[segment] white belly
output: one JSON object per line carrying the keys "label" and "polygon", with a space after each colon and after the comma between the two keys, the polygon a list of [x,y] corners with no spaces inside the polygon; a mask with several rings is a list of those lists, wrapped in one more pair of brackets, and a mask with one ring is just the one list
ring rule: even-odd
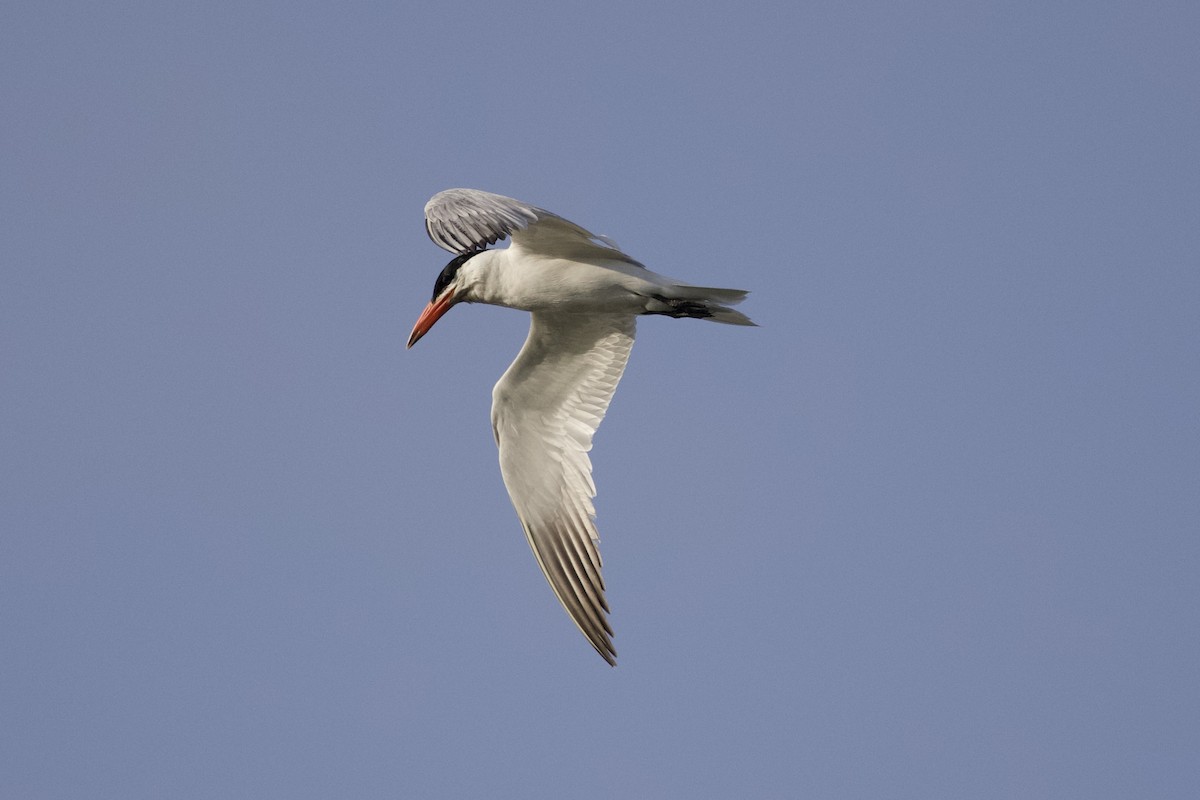
{"label": "white belly", "polygon": [[647,297],[658,293],[667,281],[648,270],[619,262],[603,263],[590,263],[551,258],[526,256],[519,260],[519,268],[502,270],[482,301],[529,311],[559,311],[621,313],[637,314],[644,310]]}

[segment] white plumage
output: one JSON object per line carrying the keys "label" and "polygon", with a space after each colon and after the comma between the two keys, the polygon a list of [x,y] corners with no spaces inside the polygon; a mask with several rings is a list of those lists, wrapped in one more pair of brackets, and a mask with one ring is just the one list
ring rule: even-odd
{"label": "white plumage", "polygon": [[[697,318],[738,325],[755,324],[731,307],[745,298],[745,291],[690,286],[656,274],[618,249],[615,244],[547,211],[504,196],[471,189],[451,189],[436,194],[425,207],[426,228],[433,242],[456,255],[436,280],[433,297],[416,322],[407,346],[418,341],[449,308],[460,302],[480,302],[532,312],[528,341],[493,390],[492,424],[498,446],[502,476],[538,564],[569,615],[603,659],[615,665],[592,499],[596,496],[588,453],[624,369],[634,340],[636,316],[646,314]],[[507,249],[484,249],[507,236],[512,242]]]}

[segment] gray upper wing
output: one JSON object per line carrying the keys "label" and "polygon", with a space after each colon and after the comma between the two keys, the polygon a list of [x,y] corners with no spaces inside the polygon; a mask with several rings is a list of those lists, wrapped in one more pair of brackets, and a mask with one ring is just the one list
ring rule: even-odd
{"label": "gray upper wing", "polygon": [[455,254],[480,250],[539,220],[549,212],[504,196],[473,189],[448,189],[433,196],[425,207],[426,229],[435,244]]}
{"label": "gray upper wing", "polygon": [[433,243],[453,253],[460,254],[481,250],[502,239],[511,237],[514,244],[531,252],[578,260],[614,260],[640,266],[641,264],[624,253],[612,242],[544,209],[504,196],[474,189],[455,188],[442,191],[433,196],[425,207],[426,229]]}

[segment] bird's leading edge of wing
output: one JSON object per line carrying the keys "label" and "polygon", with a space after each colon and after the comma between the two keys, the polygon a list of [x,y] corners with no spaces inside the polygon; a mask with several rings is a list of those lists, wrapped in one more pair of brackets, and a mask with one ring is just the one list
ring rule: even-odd
{"label": "bird's leading edge of wing", "polygon": [[602,657],[615,666],[616,653],[613,647],[592,502],[595,492],[588,452],[626,365],[635,335],[635,317],[623,315],[567,315],[534,313],[526,345],[494,388],[492,416],[503,478],[538,563],[565,610]]}

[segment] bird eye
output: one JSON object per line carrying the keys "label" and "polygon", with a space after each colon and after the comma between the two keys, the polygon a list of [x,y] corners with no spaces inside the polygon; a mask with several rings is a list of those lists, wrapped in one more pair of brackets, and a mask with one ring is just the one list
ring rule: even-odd
{"label": "bird eye", "polygon": [[455,278],[458,270],[469,258],[477,254],[478,251],[468,252],[457,256],[448,263],[441,272],[435,282],[432,300],[437,300],[437,298]]}

